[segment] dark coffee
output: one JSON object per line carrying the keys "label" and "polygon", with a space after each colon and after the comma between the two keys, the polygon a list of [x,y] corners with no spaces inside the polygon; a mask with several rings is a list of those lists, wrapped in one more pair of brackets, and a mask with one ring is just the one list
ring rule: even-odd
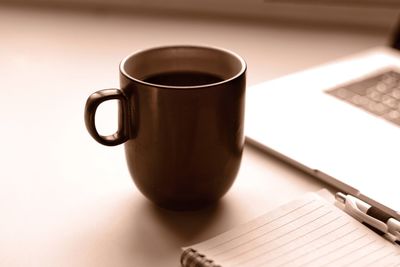
{"label": "dark coffee", "polygon": [[202,85],[211,84],[223,81],[223,79],[213,74],[206,73],[202,72],[188,71],[178,71],[174,72],[168,72],[156,74],[150,76],[144,79],[144,81],[149,83],[161,85],[172,86],[195,86]]}

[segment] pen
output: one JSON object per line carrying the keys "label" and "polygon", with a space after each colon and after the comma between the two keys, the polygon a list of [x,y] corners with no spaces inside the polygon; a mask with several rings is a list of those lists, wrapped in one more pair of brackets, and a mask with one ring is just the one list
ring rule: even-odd
{"label": "pen", "polygon": [[400,222],[388,214],[377,208],[351,195],[347,195],[339,192],[335,196],[336,200],[344,204],[344,210],[353,217],[379,234],[384,236],[391,241],[396,243],[400,246]]}

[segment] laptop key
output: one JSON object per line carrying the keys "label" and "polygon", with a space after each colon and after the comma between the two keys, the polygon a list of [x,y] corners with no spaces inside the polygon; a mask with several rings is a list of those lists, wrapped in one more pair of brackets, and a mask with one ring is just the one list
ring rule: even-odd
{"label": "laptop key", "polygon": [[349,90],[359,95],[364,96],[367,94],[367,89],[373,86],[376,86],[377,84],[381,79],[381,77],[373,77],[368,79],[359,81],[348,85],[345,87]]}
{"label": "laptop key", "polygon": [[379,116],[380,116],[390,111],[391,109],[387,106],[381,103],[376,102],[372,101],[371,101],[367,107],[365,108],[369,111]]}
{"label": "laptop key", "polygon": [[331,89],[326,91],[327,93],[336,97],[344,101],[352,104],[360,108],[383,118],[400,126],[400,73],[393,71],[386,71],[386,72],[361,80],[355,81],[352,83],[336,88]]}
{"label": "laptop key", "polygon": [[385,114],[384,118],[400,126],[400,112],[396,110],[393,110],[389,112],[390,113]]}
{"label": "laptop key", "polygon": [[339,98],[346,100],[348,100],[352,98],[355,94],[354,93],[350,91],[345,88],[338,88],[337,90],[333,91],[332,90],[332,94]]}
{"label": "laptop key", "polygon": [[400,100],[400,87],[397,87],[393,89],[391,95],[393,97],[397,99],[398,100]]}
{"label": "laptop key", "polygon": [[384,95],[382,98],[382,103],[389,107],[393,109],[397,109],[398,105],[399,105],[399,101],[393,97],[389,95]]}
{"label": "laptop key", "polygon": [[382,97],[385,95],[373,89],[370,89],[368,92],[367,97],[374,101],[380,102],[382,101]]}
{"label": "laptop key", "polygon": [[381,93],[383,94],[387,94],[391,92],[393,87],[393,86],[388,85],[382,82],[381,82],[377,84],[376,85],[376,90]]}

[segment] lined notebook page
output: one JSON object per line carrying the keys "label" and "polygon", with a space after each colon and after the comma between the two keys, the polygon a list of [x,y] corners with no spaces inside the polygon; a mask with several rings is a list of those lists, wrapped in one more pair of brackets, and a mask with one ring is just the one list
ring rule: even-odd
{"label": "lined notebook page", "polygon": [[235,228],[214,238],[190,247],[211,260],[217,265],[230,267],[247,266],[251,267],[264,266],[400,266],[400,247],[386,240],[369,229],[332,204],[313,193],[308,193],[302,198],[289,203],[269,213],[250,222]]}

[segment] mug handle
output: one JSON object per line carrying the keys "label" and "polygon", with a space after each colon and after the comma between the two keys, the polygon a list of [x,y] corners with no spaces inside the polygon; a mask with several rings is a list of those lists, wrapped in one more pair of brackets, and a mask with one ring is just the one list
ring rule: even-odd
{"label": "mug handle", "polygon": [[[113,146],[121,144],[128,140],[129,135],[127,131],[128,123],[128,101],[125,95],[120,90],[116,89],[104,89],[96,92],[89,96],[86,103],[85,108],[84,114],[86,127],[90,135],[98,142],[104,145],[109,146]],[[100,135],[97,130],[95,124],[95,115],[98,107],[102,102],[114,99],[119,100],[122,109],[119,113],[118,124],[118,129],[114,134],[106,136]]]}

